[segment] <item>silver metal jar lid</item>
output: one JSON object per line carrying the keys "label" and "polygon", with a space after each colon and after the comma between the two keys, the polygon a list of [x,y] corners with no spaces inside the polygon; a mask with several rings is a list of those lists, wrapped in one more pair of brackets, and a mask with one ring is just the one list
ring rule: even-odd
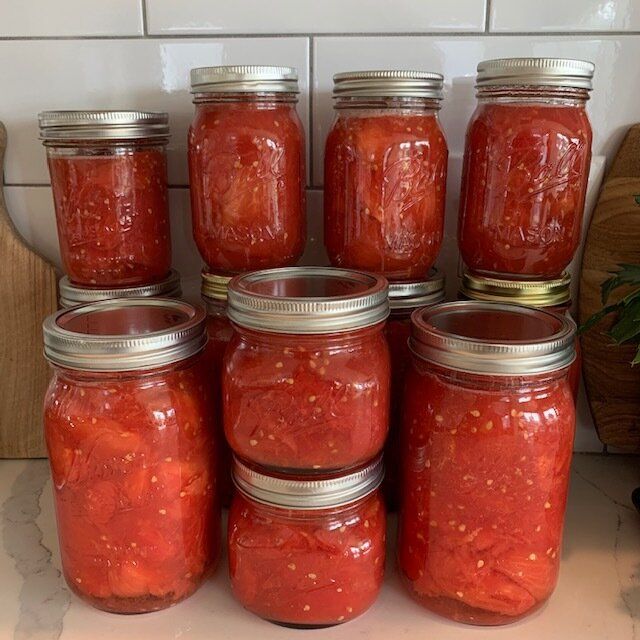
{"label": "silver metal jar lid", "polygon": [[595,67],[593,63],[581,60],[557,58],[525,57],[521,58],[508,58],[488,60],[480,62],[477,67],[476,87],[518,85],[532,85],[566,87],[591,90]]}
{"label": "silver metal jar lid", "polygon": [[121,298],[97,302],[60,311],[46,318],[43,324],[45,358],[54,364],[67,368],[86,371],[126,371],[157,368],[189,358],[204,348],[207,339],[206,334],[205,311],[183,301],[166,298]]}
{"label": "silver metal jar lid", "polygon": [[384,476],[384,467],[381,456],[366,466],[353,471],[319,477],[315,476],[302,480],[299,476],[293,480],[289,475],[264,474],[242,463],[238,458],[234,457],[233,466],[233,481],[238,490],[257,502],[295,510],[309,510],[343,506],[361,499],[375,491],[380,485]]}
{"label": "silver metal jar lid", "polygon": [[297,69],[291,67],[279,66],[245,65],[234,65],[232,66],[224,66],[202,67],[191,69],[191,93],[299,93]]}
{"label": "silver metal jar lid", "polygon": [[409,343],[411,350],[419,357],[447,368],[470,373],[498,375],[528,375],[552,372],[567,367],[575,358],[575,323],[570,318],[550,311],[510,304],[471,301],[445,303],[417,310],[412,315],[412,333]]}
{"label": "silver metal jar lid", "polygon": [[445,279],[443,274],[436,269],[433,269],[430,276],[427,280],[408,282],[399,282],[389,283],[389,301],[391,310],[411,309],[423,306],[430,305],[442,302],[445,297]]}
{"label": "silver metal jar lid", "polygon": [[276,333],[317,334],[335,333],[367,327],[384,321],[389,314],[388,283],[384,277],[368,273],[329,267],[288,267],[258,271],[236,276],[230,281],[228,291],[228,315],[231,321],[242,327]]}
{"label": "silver metal jar lid", "polygon": [[46,142],[77,140],[125,140],[148,139],[167,139],[169,135],[168,113],[163,112],[104,110],[71,111],[44,111],[39,114],[40,139]]}
{"label": "silver metal jar lid", "polygon": [[333,76],[334,83],[333,94],[334,98],[345,97],[408,97],[442,99],[443,76],[437,73],[409,70],[373,70],[371,71],[356,71],[339,73]]}
{"label": "silver metal jar lid", "polygon": [[118,288],[89,288],[74,284],[66,275],[59,282],[59,303],[62,308],[68,308],[87,303],[116,298],[149,297],[162,297],[179,298],[182,293],[179,273],[172,269],[169,276],[163,280],[152,284],[138,286]]}

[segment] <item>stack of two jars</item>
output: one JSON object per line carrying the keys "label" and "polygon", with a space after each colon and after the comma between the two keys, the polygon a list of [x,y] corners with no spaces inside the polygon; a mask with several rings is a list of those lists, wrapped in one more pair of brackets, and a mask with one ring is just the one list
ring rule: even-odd
{"label": "stack of two jars", "polygon": [[203,275],[203,293],[209,312],[209,333],[212,369],[220,372],[222,418],[227,443],[233,454],[232,475],[237,489],[231,503],[228,525],[229,570],[234,594],[246,608],[266,619],[291,626],[310,627],[338,624],[358,616],[373,603],[382,583],[385,561],[385,510],[378,489],[383,477],[381,454],[387,432],[389,393],[389,356],[382,328],[388,313],[388,288],[384,278],[347,269],[294,267],[305,246],[305,150],[303,129],[295,108],[298,90],[296,72],[285,67],[196,68],[190,73],[197,111],[188,137],[194,238],[207,267]]}

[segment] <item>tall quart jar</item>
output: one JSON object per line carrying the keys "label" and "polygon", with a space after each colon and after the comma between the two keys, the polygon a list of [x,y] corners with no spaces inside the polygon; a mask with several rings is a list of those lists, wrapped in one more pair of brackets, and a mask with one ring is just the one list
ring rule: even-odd
{"label": "tall quart jar", "polygon": [[195,106],[195,116],[190,128],[188,142],[191,202],[194,239],[202,257],[212,272],[233,273],[295,264],[304,250],[306,230],[305,195],[305,148],[303,127],[296,110],[298,90],[297,70],[287,67],[251,66],[223,66],[191,69],[191,85]]}
{"label": "tall quart jar", "polygon": [[166,113],[135,111],[47,111],[39,114],[41,137],[46,148],[55,208],[59,242],[64,271],[75,285],[102,288],[138,286],[155,283],[167,277],[171,267],[171,248],[167,185],[166,145],[169,137],[168,117]]}
{"label": "tall quart jar", "polygon": [[334,100],[336,115],[326,143],[324,176],[325,182],[324,202],[325,244],[331,262],[334,266],[366,270],[382,274],[390,280],[413,280],[426,278],[439,253],[443,231],[448,149],[438,118],[443,82],[441,74],[412,71],[367,71],[341,73],[334,76]]}
{"label": "tall quart jar", "polygon": [[118,613],[141,613],[165,608],[192,594],[212,570],[218,558],[220,546],[220,518],[215,464],[214,409],[202,353],[206,341],[205,312],[178,300],[158,298],[132,298],[98,302],[58,312],[44,321],[45,355],[55,370],[44,401],[44,425],[52,476],[63,572],[71,590],[97,608]]}
{"label": "tall quart jar", "polygon": [[383,477],[382,462],[380,458],[358,469],[312,479],[267,473],[235,460],[234,479],[237,488],[229,515],[228,528],[229,569],[233,593],[243,606],[264,619],[286,626],[300,628],[326,627],[346,622],[360,615],[374,603],[382,584],[385,561],[385,509],[378,489]]}
{"label": "tall quart jar", "polygon": [[531,614],[549,598],[557,582],[575,423],[574,403],[567,374],[574,357],[575,325],[571,319],[555,313],[521,306],[470,301],[449,303],[415,311],[412,317],[412,365],[406,377],[403,434],[403,498],[401,503],[398,557],[402,578],[414,597],[426,608],[457,621],[481,625],[505,624]]}
{"label": "tall quart jar", "polygon": [[65,308],[116,298],[155,297],[164,297],[179,298],[182,294],[180,276],[178,272],[172,269],[168,277],[153,284],[128,287],[103,288],[87,287],[72,283],[68,276],[63,276],[58,282],[59,298],[59,307]]}
{"label": "tall quart jar", "polygon": [[526,279],[559,278],[572,259],[579,243],[591,155],[592,131],[585,108],[592,85],[594,65],[586,61],[551,58],[510,58],[482,62],[478,65],[477,86],[478,104],[467,129],[461,193],[458,242],[463,261],[471,271],[482,274]]}
{"label": "tall quart jar", "polygon": [[445,297],[445,280],[443,274],[437,270],[433,269],[428,280],[402,283],[390,283],[389,291],[390,315],[385,326],[385,334],[389,346],[391,361],[391,392],[389,433],[385,447],[385,477],[383,485],[387,506],[391,509],[395,509],[399,501],[399,479],[401,460],[400,436],[402,421],[402,405],[405,374],[410,362],[410,352],[408,343],[411,332],[411,314],[416,308],[429,306],[442,302]]}
{"label": "tall quart jar", "polygon": [[209,272],[204,270],[201,275],[201,295],[207,314],[207,324],[208,340],[204,356],[207,363],[208,377],[212,384],[213,392],[216,402],[216,421],[219,449],[219,485],[222,506],[228,507],[231,501],[232,490],[231,469],[231,451],[226,441],[223,426],[223,400],[221,386],[221,381],[224,355],[233,333],[233,328],[227,314],[227,290],[230,277]]}
{"label": "tall quart jar", "polygon": [[[469,272],[463,272],[460,287],[460,294],[462,298],[482,301],[525,305],[543,309],[570,316],[571,298],[571,275],[567,272],[557,279],[530,281],[497,279],[485,276],[475,275]],[[579,339],[576,334],[575,344],[576,358],[569,370],[569,382],[575,399],[577,399],[581,374],[582,359]]]}
{"label": "tall quart jar", "polygon": [[349,468],[366,462],[382,451],[388,429],[390,373],[389,352],[382,328],[389,312],[387,281],[381,276],[327,267],[295,267],[260,271],[235,277],[228,286],[228,314],[235,330],[225,354],[223,375],[224,427],[228,443],[237,456],[267,468],[294,473],[312,473]]}

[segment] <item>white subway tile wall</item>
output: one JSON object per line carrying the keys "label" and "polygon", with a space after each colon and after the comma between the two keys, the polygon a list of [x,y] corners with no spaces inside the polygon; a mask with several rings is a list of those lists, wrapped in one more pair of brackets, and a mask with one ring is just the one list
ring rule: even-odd
{"label": "white subway tile wall", "polygon": [[[327,0],[322,3],[304,3],[291,0],[239,0],[229,3],[200,0],[84,0],[27,0],[0,3],[0,83],[3,88],[0,117],[8,128],[9,144],[4,173],[9,212],[26,241],[59,266],[60,260],[44,150],[38,140],[37,112],[49,108],[143,108],[169,111],[172,131],[169,149],[174,265],[182,272],[188,297],[196,298],[201,263],[191,236],[185,135],[193,112],[187,76],[192,66],[224,64],[287,64],[298,68],[301,88],[300,113],[307,131],[310,166],[307,197],[310,239],[303,261],[308,264],[327,261],[322,244],[322,162],[325,137],[332,119],[332,75],[338,71],[373,68],[411,68],[439,71],[445,75],[445,96],[440,114],[451,151],[445,244],[438,263],[449,275],[449,293],[454,296],[457,259],[455,236],[461,158],[466,123],[474,107],[474,78],[477,61],[485,58],[514,55],[572,56],[596,62],[596,75],[589,110],[595,133],[590,202],[594,201],[606,157],[611,157],[628,126],[640,120],[640,103],[636,98],[640,80],[640,2],[636,0],[478,0]],[[583,401],[580,406],[583,427],[576,437],[576,450],[597,452],[602,448],[589,424],[588,411]]]}

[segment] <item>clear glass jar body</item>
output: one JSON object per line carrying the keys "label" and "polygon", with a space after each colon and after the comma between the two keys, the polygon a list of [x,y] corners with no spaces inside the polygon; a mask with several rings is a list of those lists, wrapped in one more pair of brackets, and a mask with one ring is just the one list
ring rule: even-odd
{"label": "clear glass jar body", "polygon": [[293,265],[303,253],[306,235],[305,189],[305,148],[303,127],[295,108],[296,94],[210,94],[196,97],[195,116],[189,131],[189,162],[191,202],[194,239],[201,255],[211,271],[231,273]]}
{"label": "clear glass jar body", "polygon": [[426,277],[440,250],[443,232],[448,150],[437,116],[438,101],[424,98],[340,98],[336,104],[337,113],[326,143],[325,158],[325,188],[324,205],[325,245],[332,265],[376,272],[392,280],[408,280]]}
{"label": "clear glass jar body", "polygon": [[494,625],[511,622],[532,613],[549,598],[557,581],[563,525],[575,427],[574,403],[567,379],[567,369],[539,376],[509,377],[460,373],[431,364],[414,355],[406,378],[403,433],[403,469],[398,558],[401,573],[413,596],[428,609],[454,620],[473,624]]}
{"label": "clear glass jar body", "polygon": [[158,370],[121,373],[80,372],[56,367],[44,400],[44,426],[54,486],[54,494],[63,571],[71,590],[96,608],[119,613],[141,613],[165,608],[194,593],[214,567],[220,552],[220,517],[216,482],[213,404],[209,395],[203,392],[208,378],[201,356]]}
{"label": "clear glass jar body", "polygon": [[390,510],[396,510],[399,504],[401,457],[400,437],[402,422],[402,410],[405,374],[410,361],[410,351],[408,342],[411,332],[411,313],[413,309],[392,310],[385,326],[385,335],[389,346],[391,366],[391,391],[389,425],[389,432],[385,446],[385,477],[383,483],[383,489],[387,505]]}
{"label": "clear glass jar body", "polygon": [[226,441],[223,426],[223,402],[221,386],[221,380],[224,355],[233,333],[233,328],[227,316],[226,301],[220,300],[206,299],[208,341],[204,355],[207,362],[208,376],[213,385],[213,391],[216,404],[216,423],[218,439],[219,483],[219,491],[222,505],[226,507],[230,505],[233,488],[231,476],[231,451]]}
{"label": "clear glass jar body", "polygon": [[167,184],[167,166],[165,144],[152,141],[90,141],[46,144],[61,255],[65,272],[73,282],[84,286],[107,287],[142,285],[160,281],[168,275],[171,264],[171,247]]}
{"label": "clear glass jar body", "polygon": [[373,604],[381,587],[384,573],[386,524],[384,505],[379,492],[375,492],[351,505],[307,511],[264,505],[239,492],[235,493],[229,515],[228,530],[229,569],[233,593],[245,608],[265,619],[281,624],[303,628],[324,627],[346,622],[360,615]]}
{"label": "clear glass jar body", "polygon": [[585,106],[589,94],[583,88],[522,87],[492,87],[478,91],[478,105],[467,128],[460,206],[458,240],[461,257],[472,272],[534,279],[559,277],[571,261],[579,243],[591,155],[592,132]]}
{"label": "clear glass jar body", "polygon": [[258,332],[237,326],[226,353],[223,375],[224,427],[228,443],[239,457],[272,469],[303,472],[324,471],[351,467],[368,461],[382,450],[388,430],[390,368],[388,348],[381,323],[370,327],[334,334],[299,335]]}

